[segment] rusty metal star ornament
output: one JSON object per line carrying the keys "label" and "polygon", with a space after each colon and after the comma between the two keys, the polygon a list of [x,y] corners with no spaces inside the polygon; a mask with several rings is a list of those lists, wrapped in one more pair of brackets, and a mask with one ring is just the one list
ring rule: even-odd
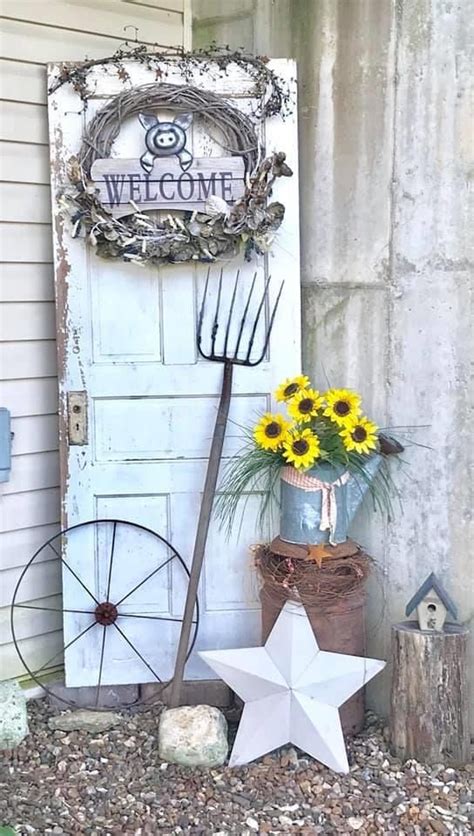
{"label": "rusty metal star ornament", "polygon": [[229,650],[202,651],[198,655],[246,702],[230,759],[229,766],[243,765],[279,747],[291,743],[337,772],[348,773],[349,767],[339,713],[339,707],[385,667],[385,661],[320,650],[303,606],[288,601],[281,612],[264,647]]}

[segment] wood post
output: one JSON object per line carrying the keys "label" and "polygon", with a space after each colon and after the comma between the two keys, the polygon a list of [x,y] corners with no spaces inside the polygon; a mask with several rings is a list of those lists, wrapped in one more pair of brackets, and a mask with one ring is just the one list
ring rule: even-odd
{"label": "wood post", "polygon": [[462,625],[446,624],[443,632],[419,631],[417,622],[407,622],[392,626],[392,639],[393,673],[391,707],[391,743],[394,754],[402,759],[414,758],[424,763],[464,764],[470,759],[470,739],[468,719],[467,665],[466,654],[468,629]]}

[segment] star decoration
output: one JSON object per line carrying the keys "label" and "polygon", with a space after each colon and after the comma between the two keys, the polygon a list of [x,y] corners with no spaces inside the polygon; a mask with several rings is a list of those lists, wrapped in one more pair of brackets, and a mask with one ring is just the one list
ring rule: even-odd
{"label": "star decoration", "polygon": [[264,647],[199,652],[200,656],[241,698],[245,704],[229,765],[236,766],[247,763],[290,742],[337,772],[347,773],[349,768],[338,708],[385,667],[384,661],[320,650],[303,606],[287,602],[281,612]]}

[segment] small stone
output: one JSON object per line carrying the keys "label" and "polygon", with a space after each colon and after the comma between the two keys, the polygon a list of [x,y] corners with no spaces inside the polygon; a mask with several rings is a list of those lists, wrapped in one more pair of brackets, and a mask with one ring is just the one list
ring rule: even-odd
{"label": "small stone", "polygon": [[12,749],[18,746],[28,733],[28,727],[26,701],[25,694],[16,681],[0,683],[0,750],[7,750]]}
{"label": "small stone", "polygon": [[65,731],[75,730],[96,733],[104,732],[121,724],[123,719],[119,714],[112,712],[108,712],[92,711],[84,709],[64,713],[50,718],[49,727],[54,730],[59,729]]}
{"label": "small stone", "polygon": [[228,749],[227,730],[227,723],[222,713],[217,708],[204,705],[180,707],[163,711],[160,716],[158,738],[159,755],[162,760],[187,766],[197,766],[214,767],[223,764],[227,756]]}
{"label": "small stone", "polygon": [[245,822],[248,827],[255,831],[259,831],[259,826],[257,820],[251,817],[248,817]]}
{"label": "small stone", "polygon": [[363,818],[349,817],[347,820],[347,824],[348,824],[350,828],[357,831],[358,830],[363,826],[364,822]]}
{"label": "small stone", "polygon": [[436,833],[441,834],[445,836],[450,833],[449,828],[442,821],[434,819],[429,819],[429,823],[431,827]]}

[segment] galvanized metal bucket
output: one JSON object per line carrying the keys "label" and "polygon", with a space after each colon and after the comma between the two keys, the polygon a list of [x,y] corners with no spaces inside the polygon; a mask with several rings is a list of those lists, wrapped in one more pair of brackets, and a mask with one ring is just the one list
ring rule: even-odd
{"label": "galvanized metal bucket", "polygon": [[348,529],[369,487],[370,478],[374,478],[381,463],[381,456],[375,455],[367,461],[365,467],[369,479],[352,475],[343,467],[337,467],[324,461],[304,473],[300,473],[291,467],[283,467],[281,481],[280,537],[287,542],[308,545],[327,543],[336,544],[344,542],[348,537]]}

